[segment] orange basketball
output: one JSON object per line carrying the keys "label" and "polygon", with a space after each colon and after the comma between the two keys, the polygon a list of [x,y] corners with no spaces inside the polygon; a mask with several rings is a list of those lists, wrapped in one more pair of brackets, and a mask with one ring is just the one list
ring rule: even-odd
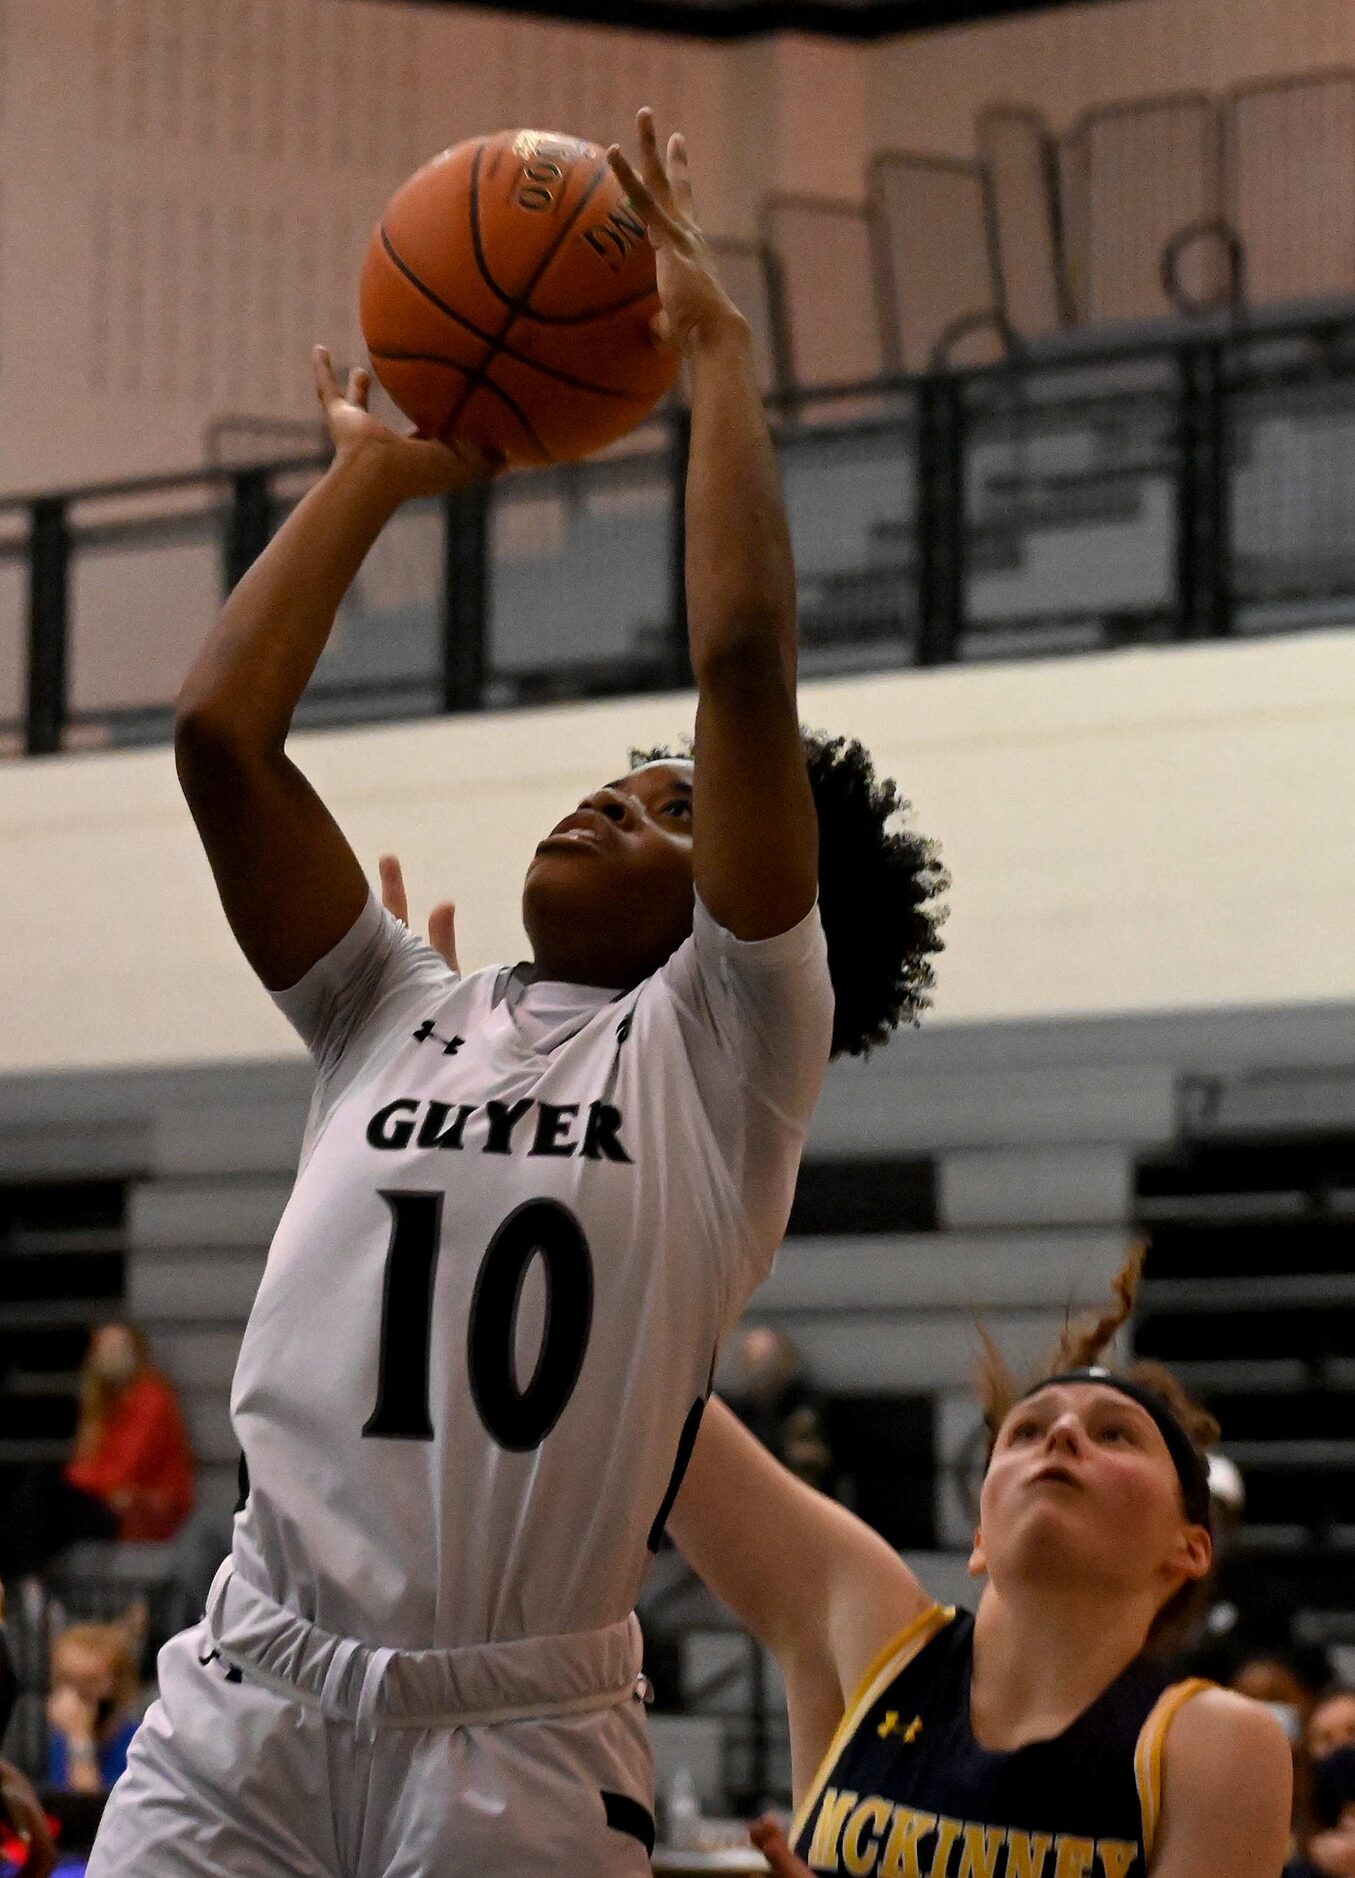
{"label": "orange basketball", "polygon": [[362,274],[359,313],[374,370],[394,401],[427,435],[468,440],[521,466],[582,457],[623,435],[648,414],[676,376],[677,357],[654,346],[648,324],[658,308],[654,250],[599,148],[574,137],[521,129],[468,140],[422,166],[393,196],[373,237]]}

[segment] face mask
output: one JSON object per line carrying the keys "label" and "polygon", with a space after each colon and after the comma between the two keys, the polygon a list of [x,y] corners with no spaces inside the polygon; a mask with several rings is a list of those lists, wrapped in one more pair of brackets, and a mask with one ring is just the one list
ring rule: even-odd
{"label": "face mask", "polygon": [[1313,1760],[1314,1787],[1313,1802],[1315,1816],[1324,1826],[1335,1826],[1348,1806],[1355,1804],[1355,1746],[1344,1746]]}
{"label": "face mask", "polygon": [[1294,1705],[1271,1701],[1261,1705],[1270,1712],[1278,1722],[1291,1746],[1299,1741],[1302,1730],[1302,1719],[1299,1711]]}
{"label": "face mask", "polygon": [[4,1626],[0,1623],[0,1743],[2,1743],[19,1696],[19,1683]]}

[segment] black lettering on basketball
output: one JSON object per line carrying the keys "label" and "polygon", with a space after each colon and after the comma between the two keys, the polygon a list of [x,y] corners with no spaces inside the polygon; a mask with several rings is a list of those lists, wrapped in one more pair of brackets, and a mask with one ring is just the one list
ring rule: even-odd
{"label": "black lettering on basketball", "polygon": [[614,274],[620,274],[628,255],[647,238],[644,225],[627,202],[610,213],[606,221],[582,231],[582,238]]}
{"label": "black lettering on basketball", "polygon": [[535,183],[527,183],[520,188],[516,197],[517,205],[534,212],[548,211],[553,205],[553,193],[543,185]]}
{"label": "black lettering on basketball", "polygon": [[627,251],[624,244],[614,231],[604,225],[582,231],[582,239],[606,264],[613,273],[619,274],[624,264]]}
{"label": "black lettering on basketball", "polygon": [[639,245],[646,238],[646,230],[643,222],[627,201],[611,213],[608,219],[610,225],[616,229],[623,239],[629,238],[630,245]]}
{"label": "black lettering on basketball", "polygon": [[560,179],[562,172],[559,164],[539,158],[525,167],[524,173],[530,181],[540,184],[547,185]]}

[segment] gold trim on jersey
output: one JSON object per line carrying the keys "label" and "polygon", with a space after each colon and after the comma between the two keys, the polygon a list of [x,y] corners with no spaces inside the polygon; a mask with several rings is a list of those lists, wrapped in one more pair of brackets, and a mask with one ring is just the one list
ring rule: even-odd
{"label": "gold trim on jersey", "polygon": [[1171,1723],[1182,1706],[1193,1696],[1216,1685],[1206,1679],[1192,1678],[1171,1685],[1162,1693],[1140,1730],[1134,1758],[1134,1769],[1141,1810],[1143,1840],[1146,1864],[1151,1869],[1161,1812],[1163,1756],[1166,1738]]}
{"label": "gold trim on jersey", "polygon": [[813,1779],[795,1815],[789,1838],[793,1846],[808,1822],[841,1753],[866,1714],[891,1683],[937,1633],[955,1618],[955,1608],[933,1604],[888,1642],[875,1657],[860,1680]]}

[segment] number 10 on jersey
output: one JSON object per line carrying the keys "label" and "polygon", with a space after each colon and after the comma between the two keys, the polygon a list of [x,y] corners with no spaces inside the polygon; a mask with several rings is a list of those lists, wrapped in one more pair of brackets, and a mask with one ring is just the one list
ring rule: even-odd
{"label": "number 10 on jersey", "polygon": [[[468,1323],[466,1353],[471,1392],[483,1427],[501,1447],[522,1453],[538,1447],[562,1414],[577,1384],[590,1336],[593,1301],[593,1272],[589,1245],[574,1215],[559,1202],[539,1198],[517,1207],[498,1227],[485,1251],[475,1283]],[[379,1190],[393,1220],[385,1267],[376,1404],[361,1433],[380,1438],[431,1440],[435,1434],[430,1412],[430,1367],[435,1277],[441,1248],[442,1192]],[[534,1257],[542,1260],[546,1299],[542,1343],[526,1387],[519,1385],[516,1362],[517,1323],[524,1281]]]}

